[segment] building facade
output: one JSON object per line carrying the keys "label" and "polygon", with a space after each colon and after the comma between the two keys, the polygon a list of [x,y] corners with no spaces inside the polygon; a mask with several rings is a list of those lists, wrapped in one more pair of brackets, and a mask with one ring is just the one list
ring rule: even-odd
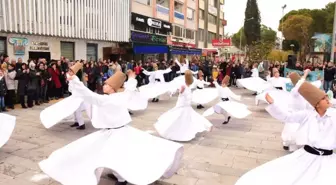
{"label": "building facade", "polygon": [[216,47],[216,44],[212,44],[214,40],[217,40],[222,38],[224,34],[224,28],[226,25],[226,21],[224,18],[224,12],[223,8],[224,4],[224,0],[199,0],[199,13],[198,18],[199,22],[198,37],[198,46],[202,48],[211,48]]}
{"label": "building facade", "polygon": [[[198,0],[132,0],[131,11],[132,9],[131,34],[131,40],[133,44],[134,55],[146,55],[146,58],[168,59],[183,55],[201,55],[201,50],[197,48],[196,35],[198,28]],[[138,38],[134,38],[133,35],[137,35],[137,37],[146,38],[148,42],[142,41]],[[138,26],[141,21],[142,27]],[[135,18],[137,15],[138,19]]]}
{"label": "building facade", "polygon": [[41,57],[48,59],[58,59],[63,56],[72,60],[98,60],[98,58],[108,58],[112,54],[113,48],[118,48],[118,43],[129,42],[130,34],[130,26],[129,22],[130,8],[130,0],[33,0],[0,0],[0,53],[7,53],[10,57],[23,58],[23,60],[34,59]]}

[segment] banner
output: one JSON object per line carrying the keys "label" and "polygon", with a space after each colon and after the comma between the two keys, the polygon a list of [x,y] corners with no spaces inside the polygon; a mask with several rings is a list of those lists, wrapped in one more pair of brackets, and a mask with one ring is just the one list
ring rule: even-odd
{"label": "banner", "polygon": [[[319,80],[323,80],[324,76],[324,71],[322,70],[314,70],[316,71],[311,71],[308,75],[306,79],[307,81],[312,82]],[[287,77],[290,73],[295,72],[299,74],[301,76],[303,76],[304,72],[299,70],[290,69],[288,68],[284,68],[284,76]],[[293,89],[293,84],[289,83],[286,84],[286,89],[287,91],[291,91],[292,87]],[[323,89],[322,85],[321,88],[322,89]]]}

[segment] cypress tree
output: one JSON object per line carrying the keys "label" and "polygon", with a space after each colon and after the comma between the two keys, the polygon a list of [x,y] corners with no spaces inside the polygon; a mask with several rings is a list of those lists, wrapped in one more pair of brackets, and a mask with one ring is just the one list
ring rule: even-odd
{"label": "cypress tree", "polygon": [[261,21],[260,14],[257,2],[257,0],[248,0],[247,3],[245,13],[244,32],[245,33],[247,45],[251,45],[255,42],[259,41],[261,37]]}

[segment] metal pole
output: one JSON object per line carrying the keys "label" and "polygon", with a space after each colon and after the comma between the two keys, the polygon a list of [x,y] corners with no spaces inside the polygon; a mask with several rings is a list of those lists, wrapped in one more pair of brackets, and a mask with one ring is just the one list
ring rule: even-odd
{"label": "metal pole", "polygon": [[332,41],[331,54],[330,61],[334,62],[334,57],[335,45],[335,41],[336,37],[335,39],[336,27],[336,2],[335,4],[335,8],[334,17],[333,30],[332,37]]}

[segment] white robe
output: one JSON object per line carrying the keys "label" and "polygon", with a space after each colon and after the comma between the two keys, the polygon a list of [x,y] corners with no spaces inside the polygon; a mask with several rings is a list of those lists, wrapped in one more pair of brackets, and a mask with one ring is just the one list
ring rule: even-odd
{"label": "white robe", "polygon": [[240,101],[241,97],[241,96],[234,94],[228,87],[224,87],[220,86],[217,82],[214,82],[220,98],[227,98],[230,100],[228,101],[222,101],[222,100],[212,107],[206,110],[202,115],[206,117],[212,115],[213,113],[222,114],[227,118],[227,117],[232,116],[236,118],[241,119],[246,117],[252,113],[248,110],[247,106],[241,103],[234,101],[235,100]]}
{"label": "white robe", "polygon": [[16,122],[16,117],[6,114],[0,113],[0,148],[5,145],[8,141],[14,130]]}
{"label": "white robe", "polygon": [[137,80],[134,78],[129,78],[128,81],[127,81],[124,83],[125,91],[128,95],[128,101],[127,106],[129,110],[133,111],[144,110],[147,108],[148,104],[148,99],[144,94],[139,92],[137,88]]}
{"label": "white robe", "polygon": [[186,87],[183,93],[180,93],[175,107],[164,113],[160,116],[154,126],[156,130],[160,136],[166,139],[177,141],[189,141],[195,138],[196,134],[202,132],[211,130],[212,124],[205,118],[199,114],[191,107],[191,103],[192,95],[190,87]]}
{"label": "white robe", "polygon": [[[149,99],[156,98],[167,93],[172,93],[170,92],[171,88],[170,83],[165,82],[164,75],[165,74],[171,72],[171,69],[169,68],[165,70],[163,70],[151,71],[151,72],[144,70],[143,69],[143,73],[149,76],[149,84],[144,85],[140,87],[139,86],[139,91],[143,94]],[[159,78],[160,82],[156,81],[157,78],[158,80]]]}
{"label": "white robe", "polygon": [[213,88],[204,88],[204,85],[210,85],[210,83],[203,80],[196,80],[195,85],[196,83],[196,90],[193,91],[192,96],[192,102],[203,105],[208,103],[216,99],[218,96],[217,90]]}
{"label": "white robe", "polygon": [[[50,155],[48,159],[41,161],[39,165],[42,171],[57,181],[64,185],[97,185],[104,168],[112,170],[119,180],[125,180],[132,184],[137,184],[141,185],[150,184],[163,177],[170,178],[178,169],[183,153],[183,146],[179,144],[156,137],[127,125],[132,121],[126,104],[127,100],[127,94],[123,92],[109,95],[99,95],[92,92],[81,83],[74,84],[73,96],[80,98],[92,105],[92,123],[95,128],[100,128],[100,130],[81,138],[57,150]],[[76,83],[74,80],[70,83]]]}
{"label": "white robe", "polygon": [[[336,155],[334,154],[327,156],[314,155],[307,152],[302,148],[291,154],[278,158],[253,169],[242,176],[236,183],[236,185],[333,185],[336,181],[336,177],[334,173],[336,170]],[[328,150],[334,150],[336,147],[336,110],[333,108],[329,108],[324,116],[320,117],[315,110],[306,111],[306,110],[290,113],[277,106],[277,100],[273,104],[268,106],[266,110],[275,118],[283,122],[291,122],[298,123],[302,126],[301,132],[296,139],[298,145],[308,145],[312,147]]]}

